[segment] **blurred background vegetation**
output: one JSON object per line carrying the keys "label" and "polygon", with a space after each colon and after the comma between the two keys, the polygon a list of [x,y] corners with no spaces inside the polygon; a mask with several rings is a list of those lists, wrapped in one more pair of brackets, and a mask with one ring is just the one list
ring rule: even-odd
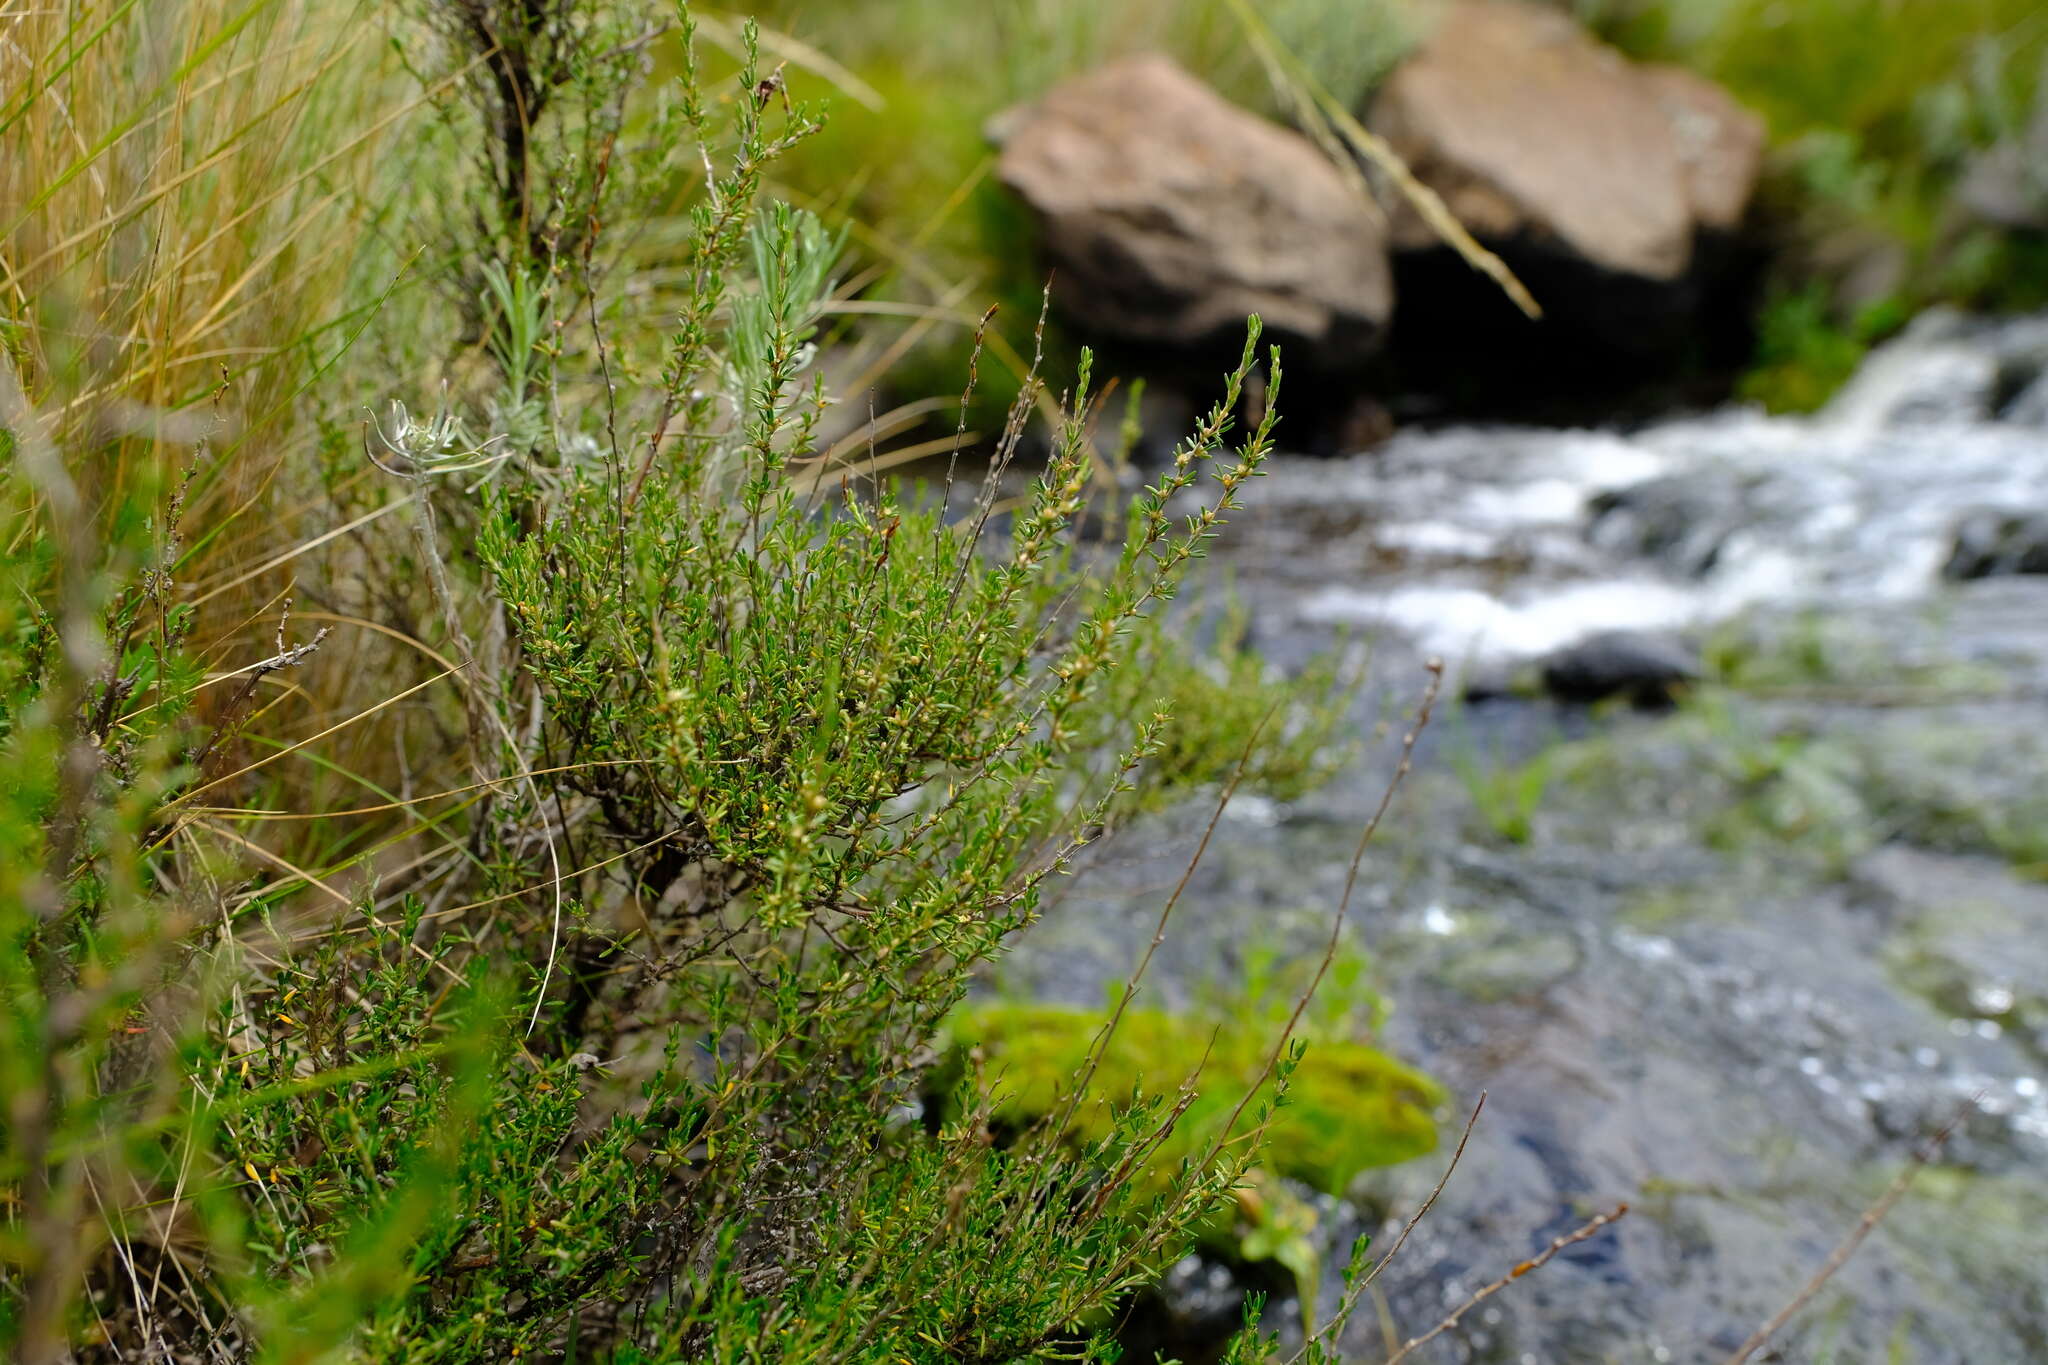
{"label": "blurred background vegetation", "polygon": [[[1984,221],[1959,204],[1957,186],[1989,148],[2025,138],[2048,62],[2048,20],[2027,0],[1558,0],[1596,33],[1636,58],[1676,62],[1717,80],[1768,121],[1773,147],[1751,229],[1773,263],[1755,324],[1757,349],[1740,391],[1776,410],[1809,410],[1827,398],[1872,343],[1933,302],[1996,309],[2032,307],[2048,297],[2048,233]],[[850,221],[883,295],[934,310],[905,361],[889,371],[906,391],[935,387],[957,364],[971,319],[994,300],[1012,349],[1026,349],[1043,276],[1024,209],[994,183],[986,124],[992,116],[1118,54],[1166,50],[1232,101],[1285,121],[1291,102],[1273,85],[1224,0],[1106,5],[1044,0],[960,8],[903,0],[829,6],[786,0],[760,10],[764,20],[847,69],[828,129],[782,171],[793,198]],[[1312,78],[1354,110],[1431,26],[1430,0],[1285,0],[1259,12]]]}

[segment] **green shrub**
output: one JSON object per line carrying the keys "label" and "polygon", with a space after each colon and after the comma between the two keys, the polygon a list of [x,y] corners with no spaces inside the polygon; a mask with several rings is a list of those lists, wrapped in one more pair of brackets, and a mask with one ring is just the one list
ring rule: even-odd
{"label": "green shrub", "polygon": [[[425,92],[388,116],[407,136],[311,202],[377,204],[292,246],[316,280],[359,279],[395,223],[425,236],[415,287],[348,299],[337,339],[313,307],[279,337],[277,392],[254,445],[219,438],[238,390],[196,386],[181,329],[134,339],[143,377],[185,365],[180,384],[111,383],[106,349],[73,344],[106,322],[26,267],[51,241],[41,218],[0,237],[0,279],[39,282],[0,356],[0,551],[0,1343],[25,1362],[130,1358],[151,1351],[241,1360],[997,1360],[1061,1350],[1102,1359],[1104,1312],[1197,1233],[1245,1177],[1300,1060],[1270,1019],[1261,1065],[1231,1071],[1242,1111],[1172,1172],[1148,1174],[1183,1118],[1163,1096],[1118,1106],[1080,1141],[991,1142],[992,1100],[971,1095],[936,1135],[908,1118],[944,1018],[1078,850],[1118,814],[1223,774],[1215,744],[1293,697],[1236,648],[1206,683],[1150,623],[1264,463],[1273,421],[1233,431],[1237,392],[1260,365],[1256,319],[1225,393],[1154,484],[1123,507],[1090,509],[1090,361],[1058,396],[1028,371],[985,475],[917,493],[819,451],[826,394],[814,367],[844,239],[766,195],[768,169],[817,126],[740,30],[722,91],[697,67],[689,16],[571,0],[460,0],[391,30]],[[179,10],[185,63],[136,112],[266,70],[261,45],[237,49],[246,11]],[[1314,780],[1335,709],[1285,710],[1244,772],[1281,792]],[[80,66],[100,43],[148,46],[157,17],[130,6],[44,47]],[[204,317],[262,273],[194,267],[164,293]],[[99,146],[36,163],[73,185],[126,166],[121,108]],[[8,153],[44,99],[97,97],[46,67],[0,115]],[[1120,681],[1140,652],[1193,712],[1183,732]],[[288,112],[330,78],[386,79],[313,42],[314,70],[272,97]],[[998,496],[1040,411],[1051,455],[1018,505]],[[398,400],[364,423],[326,407],[343,381]],[[211,146],[217,129],[176,126],[169,175]],[[344,118],[304,130],[316,149],[366,145]],[[1079,535],[1089,510],[1124,528],[1106,550]],[[214,216],[274,201],[253,176]],[[194,403],[222,418],[193,428],[158,420]],[[183,580],[201,546],[215,559],[201,590]],[[651,45],[675,79],[643,85]],[[333,521],[283,549],[314,507]],[[254,469],[239,501],[202,500]]]}

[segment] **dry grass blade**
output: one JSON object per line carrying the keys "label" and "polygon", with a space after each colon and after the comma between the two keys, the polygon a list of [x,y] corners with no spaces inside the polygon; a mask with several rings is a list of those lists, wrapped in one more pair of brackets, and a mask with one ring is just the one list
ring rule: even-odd
{"label": "dry grass blade", "polygon": [[582,762],[508,773],[504,777],[355,808],[302,812],[231,807],[201,807],[192,809],[191,814],[229,818],[241,821],[322,821],[386,813],[456,796],[497,789],[506,783],[533,777],[611,767],[638,766],[653,762],[647,758]]}
{"label": "dry grass blade", "polygon": [[242,777],[349,727],[445,679],[450,674],[441,673],[376,703],[315,734],[276,751],[252,763],[193,788],[181,795],[175,805],[184,805],[196,796]]}
{"label": "dry grass blade", "polygon": [[[847,67],[816,47],[788,33],[756,24],[757,39],[762,49],[799,67],[815,73],[868,109],[880,111],[886,102],[880,92]],[[693,8],[691,14],[697,28],[704,36],[730,51],[743,51],[739,28],[731,19],[700,8]]]}
{"label": "dry grass blade", "polygon": [[1913,1157],[1885,1191],[1867,1208],[1853,1228],[1810,1279],[1779,1312],[1757,1329],[1727,1360],[1726,1365],[1743,1365],[1795,1316],[1846,1263],[1910,1187],[1920,1171],[1939,1154],[1963,1120],[1977,1105],[1982,1095],[1969,1100]]}
{"label": "dry grass blade", "polygon": [[1572,1232],[1556,1238],[1534,1257],[1519,1263],[1506,1274],[1482,1287],[1429,1331],[1406,1342],[1384,1365],[1397,1365],[1426,1343],[1452,1328],[1474,1307],[1522,1277],[1539,1269],[1568,1247],[1587,1240],[1628,1213],[1629,1206],[1624,1203],[1593,1218]]}
{"label": "dry grass blade", "polygon": [[801,493],[808,494],[826,483],[835,476],[870,475],[914,463],[919,460],[951,452],[960,446],[978,441],[982,434],[976,430],[929,439],[862,458],[847,458],[836,463],[819,465],[792,479],[792,485]]}

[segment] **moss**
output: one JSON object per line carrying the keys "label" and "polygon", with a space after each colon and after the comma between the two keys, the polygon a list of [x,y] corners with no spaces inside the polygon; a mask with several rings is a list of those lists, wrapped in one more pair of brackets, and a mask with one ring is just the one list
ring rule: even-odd
{"label": "moss", "polygon": [[[1310,1043],[1268,1132],[1261,1165],[1271,1172],[1340,1195],[1360,1172],[1427,1154],[1437,1143],[1433,1111],[1445,1101],[1444,1090],[1426,1075],[1370,1046],[1323,1037]],[[1083,1142],[1099,1139],[1110,1130],[1110,1104],[1127,1104],[1135,1094],[1172,1094],[1190,1076],[1200,1072],[1196,1097],[1157,1160],[1162,1169],[1204,1150],[1263,1068],[1276,1032],[1263,1017],[1217,1027],[1197,1019],[1153,1010],[1127,1011],[1095,1075],[1090,1099],[1074,1119],[1074,1137]],[[1105,1018],[1105,1013],[1049,1004],[992,1003],[967,1006],[954,1018],[951,1034],[960,1044],[977,1046],[1000,1098],[996,1122],[1019,1128],[1050,1111],[1071,1084]]]}

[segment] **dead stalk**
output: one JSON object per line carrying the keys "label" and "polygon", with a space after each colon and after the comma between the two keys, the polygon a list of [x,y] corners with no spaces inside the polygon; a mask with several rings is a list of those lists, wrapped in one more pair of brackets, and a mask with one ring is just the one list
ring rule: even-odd
{"label": "dead stalk", "polygon": [[1728,1359],[1726,1365],[1743,1365],[1789,1322],[1848,1261],[1909,1188],[1920,1171],[1939,1154],[1965,1117],[1976,1107],[1981,1095],[1969,1100],[1912,1158],[1887,1189],[1865,1210],[1854,1227],[1811,1278],[1781,1310],[1756,1330]]}
{"label": "dead stalk", "polygon": [[1412,1233],[1430,1211],[1460,1163],[1470,1137],[1487,1100],[1487,1092],[1482,1091],[1463,1129],[1460,1139],[1449,1163],[1431,1192],[1404,1226],[1393,1247],[1363,1276],[1350,1286],[1329,1322],[1321,1332],[1315,1332],[1311,1323],[1309,1336],[1285,1364],[1292,1365],[1301,1360],[1311,1343],[1342,1329],[1353,1311],[1359,1298],[1376,1280],[1401,1251]]}
{"label": "dead stalk", "polygon": [[1408,1341],[1384,1365],[1397,1365],[1424,1344],[1454,1327],[1471,1309],[1522,1277],[1539,1269],[1568,1247],[1587,1240],[1604,1228],[1628,1214],[1629,1206],[1624,1203],[1605,1213],[1598,1215],[1572,1232],[1556,1238],[1535,1257],[1522,1261],[1506,1274],[1482,1287],[1429,1331]]}

